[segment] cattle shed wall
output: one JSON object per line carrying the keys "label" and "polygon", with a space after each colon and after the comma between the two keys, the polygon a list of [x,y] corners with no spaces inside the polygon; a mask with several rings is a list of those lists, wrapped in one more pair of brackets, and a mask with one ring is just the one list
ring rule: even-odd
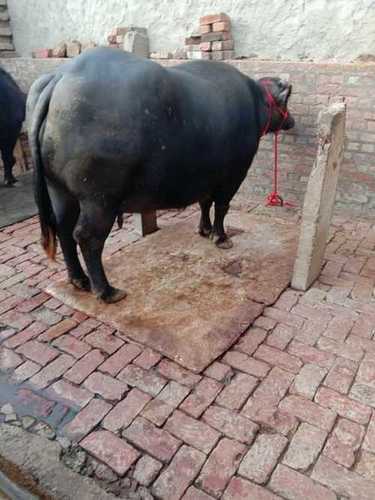
{"label": "cattle shed wall", "polygon": [[82,42],[93,41],[101,45],[114,27],[133,25],[147,27],[152,51],[171,50],[184,47],[184,38],[197,29],[199,17],[210,13],[225,12],[231,17],[237,56],[257,55],[263,58],[296,60],[301,59],[351,61],[364,52],[375,54],[375,15],[374,0],[241,0],[34,0],[8,0],[16,50],[23,56],[29,56],[32,50],[43,47],[52,47],[62,41],[77,39]]}
{"label": "cattle shed wall", "polygon": [[[340,176],[336,205],[336,209],[347,209],[353,213],[364,215],[375,215],[375,64],[319,64],[295,62],[277,62],[254,60],[239,60],[229,62],[247,75],[257,78],[264,76],[278,76],[289,79],[293,85],[293,92],[290,102],[290,109],[296,120],[296,126],[292,131],[282,134],[280,149],[280,166],[281,170],[280,189],[283,195],[288,199],[302,202],[308,179],[317,151],[317,133],[316,124],[319,111],[330,102],[345,99],[347,104],[347,139],[344,162]],[[272,146],[272,137],[263,138],[257,156],[240,191],[250,200],[254,194],[265,195],[271,190],[273,157]],[[12,73],[24,90],[28,89],[34,79],[39,75],[47,72],[63,62],[63,60],[49,59],[43,60],[18,58],[1,61],[3,66]],[[167,61],[163,65],[172,65],[177,62]]]}

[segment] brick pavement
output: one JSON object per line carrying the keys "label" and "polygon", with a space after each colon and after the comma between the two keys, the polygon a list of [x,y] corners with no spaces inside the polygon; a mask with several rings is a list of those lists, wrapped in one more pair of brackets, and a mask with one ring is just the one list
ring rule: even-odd
{"label": "brick pavement", "polygon": [[[339,498],[374,499],[375,485],[375,225],[365,220],[335,217],[326,256],[326,264],[318,281],[306,294],[287,289],[275,304],[267,309],[230,350],[199,375],[182,368],[148,348],[120,338],[113,329],[66,306],[43,292],[46,282],[66,274],[60,255],[57,264],[48,264],[37,243],[39,231],[35,218],[4,228],[0,233],[0,370],[22,387],[17,400],[10,398],[9,402],[25,416],[29,407],[42,419],[54,412],[54,404],[64,409],[51,422],[64,448],[69,437],[82,463],[77,470],[94,477],[107,489],[131,487],[133,492],[142,491],[140,498],[182,499],[274,499]],[[105,250],[109,256],[137,239],[128,218],[123,231],[113,230]],[[161,225],[185,218],[192,210],[170,212],[160,217]],[[0,420],[15,421],[4,394],[0,395]],[[27,421],[32,432],[33,422]]]}

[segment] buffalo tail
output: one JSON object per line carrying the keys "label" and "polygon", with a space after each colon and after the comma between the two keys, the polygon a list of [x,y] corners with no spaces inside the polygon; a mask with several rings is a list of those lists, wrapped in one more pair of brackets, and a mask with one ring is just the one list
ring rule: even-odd
{"label": "buffalo tail", "polygon": [[48,113],[50,99],[54,88],[57,82],[57,78],[53,75],[47,75],[33,84],[27,101],[28,112],[30,113],[29,136],[30,147],[34,168],[34,194],[39,213],[39,219],[41,231],[41,244],[48,257],[52,260],[55,260],[57,245],[57,230],[56,221],[48,191],[42,158],[40,141],[41,137],[41,130]]}

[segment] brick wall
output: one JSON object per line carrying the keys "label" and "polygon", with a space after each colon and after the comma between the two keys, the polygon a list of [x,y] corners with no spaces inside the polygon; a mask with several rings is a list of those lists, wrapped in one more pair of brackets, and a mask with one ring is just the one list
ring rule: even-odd
{"label": "brick wall", "polygon": [[[294,86],[294,91],[290,103],[290,108],[296,119],[296,129],[282,135],[280,149],[280,162],[281,168],[280,189],[284,197],[301,203],[317,149],[316,122],[319,110],[329,102],[345,97],[348,106],[347,123],[347,143],[344,163],[340,177],[336,208],[366,215],[375,213],[375,65],[343,64],[326,64],[245,60],[232,61],[232,63],[246,74],[255,78],[275,75],[290,79]],[[265,195],[270,191],[272,180],[272,144],[270,137],[263,139],[257,157],[241,190],[242,194],[250,199],[253,194]],[[24,89],[28,88],[35,77],[55,67],[62,62],[58,60],[37,60],[21,59],[3,61],[4,67],[12,73]],[[169,61],[165,65],[175,64]]]}

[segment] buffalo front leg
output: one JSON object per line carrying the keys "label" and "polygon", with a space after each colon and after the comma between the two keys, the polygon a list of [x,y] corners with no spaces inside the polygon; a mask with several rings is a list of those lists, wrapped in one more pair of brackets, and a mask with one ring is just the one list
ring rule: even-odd
{"label": "buffalo front leg", "polygon": [[56,220],[57,232],[67,269],[70,282],[77,288],[81,290],[90,291],[90,282],[81,265],[77,251],[77,244],[73,237],[73,232],[79,216],[79,205],[78,201],[59,188],[49,185],[49,191]]}
{"label": "buffalo front leg", "polygon": [[229,203],[224,204],[220,204],[215,201],[215,215],[213,228],[211,236],[216,246],[222,249],[229,249],[233,247],[233,244],[231,240],[227,235],[224,228],[224,219],[229,209]]}
{"label": "buffalo front leg", "polygon": [[116,212],[103,207],[91,204],[81,204],[81,209],[78,221],[74,231],[74,237],[81,249],[86,265],[88,272],[92,290],[98,298],[107,303],[114,303],[126,297],[126,292],[115,288],[110,285],[106,277],[102,262],[102,254],[105,242],[115,220]]}
{"label": "buffalo front leg", "polygon": [[209,237],[212,231],[212,226],[210,218],[210,211],[212,204],[212,200],[206,200],[204,201],[200,201],[199,203],[201,211],[201,216],[199,226],[199,234],[204,237]]}

